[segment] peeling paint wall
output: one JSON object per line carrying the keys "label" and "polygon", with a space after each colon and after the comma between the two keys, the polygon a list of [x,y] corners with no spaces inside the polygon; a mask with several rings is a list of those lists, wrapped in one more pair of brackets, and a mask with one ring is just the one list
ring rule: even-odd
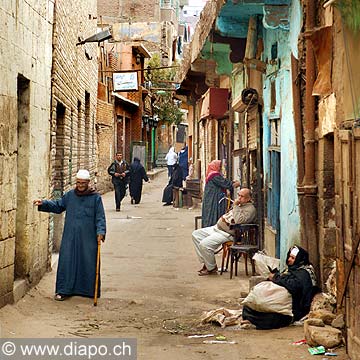
{"label": "peeling paint wall", "polygon": [[214,22],[222,7],[225,1],[223,0],[208,0],[202,12],[199,20],[196,26],[194,34],[191,42],[184,47],[183,56],[183,60],[180,68],[177,74],[177,81],[183,81],[192,64],[198,57],[200,52],[203,47]]}
{"label": "peeling paint wall", "polygon": [[150,51],[157,51],[161,42],[161,34],[162,24],[159,22],[143,22],[141,23],[128,24],[126,23],[118,23],[113,25],[113,35],[114,41],[120,41],[118,42],[129,41],[139,41]]}
{"label": "peeling paint wall", "polygon": [[[264,30],[264,43],[265,47],[263,56],[263,60],[268,63],[264,81],[264,109],[263,116],[264,136],[263,140],[264,148],[264,181],[266,189],[269,185],[270,173],[270,160],[269,151],[271,132],[270,119],[280,118],[280,154],[281,158],[280,167],[280,182],[281,186],[280,195],[280,216],[279,254],[283,260],[290,245],[300,242],[300,223],[297,192],[297,163],[294,122],[293,115],[293,107],[291,73],[290,60],[291,48],[295,38],[299,35],[301,28],[301,12],[298,0],[294,0],[290,11],[290,21],[291,27],[290,31],[278,30]],[[269,63],[272,58],[272,46],[277,42],[277,60],[271,64]],[[265,248],[274,248],[273,244],[266,244],[273,241],[269,235],[269,232],[265,232]],[[274,103],[274,88],[276,95],[276,104],[272,111],[271,108]],[[273,81],[274,85],[270,85]]]}

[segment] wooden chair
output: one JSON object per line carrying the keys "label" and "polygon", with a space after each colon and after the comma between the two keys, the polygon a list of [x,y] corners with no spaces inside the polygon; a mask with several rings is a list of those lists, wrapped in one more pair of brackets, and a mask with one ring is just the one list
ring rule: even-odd
{"label": "wooden chair", "polygon": [[230,247],[230,257],[231,261],[230,266],[230,279],[232,279],[234,262],[235,264],[235,276],[237,276],[238,262],[243,254],[245,264],[245,272],[248,277],[248,266],[247,261],[249,256],[252,267],[252,275],[255,275],[255,265],[254,260],[252,260],[253,255],[259,250],[259,228],[258,224],[237,224],[235,225],[231,225],[230,228],[235,230],[235,234],[233,243]]}
{"label": "wooden chair", "polygon": [[195,230],[196,230],[202,226],[199,226],[199,220],[201,225],[202,216],[200,215],[198,215],[194,217],[195,225]]}
{"label": "wooden chair", "polygon": [[[229,260],[230,248],[233,243],[233,241],[228,241],[224,243],[223,242],[221,250],[218,251],[218,252],[222,250],[223,252],[222,256],[222,260],[220,274],[221,276],[224,271],[227,271],[229,263]],[[224,270],[225,259],[226,261],[226,267]]]}

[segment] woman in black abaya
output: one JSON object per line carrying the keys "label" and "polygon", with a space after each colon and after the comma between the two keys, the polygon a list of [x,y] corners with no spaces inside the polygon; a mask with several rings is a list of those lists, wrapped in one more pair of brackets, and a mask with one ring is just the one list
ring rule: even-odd
{"label": "woman in black abaya", "polygon": [[178,163],[177,162],[174,166],[173,172],[168,183],[163,192],[162,202],[166,203],[162,205],[165,205],[163,206],[171,205],[171,204],[173,200],[173,187],[183,188],[183,177],[182,170]]}
{"label": "woman in black abaya", "polygon": [[282,273],[270,274],[269,279],[278,285],[286,288],[292,296],[292,307],[293,317],[277,313],[267,313],[255,311],[244,305],[242,316],[243,320],[248,320],[251,324],[255,325],[257,329],[273,329],[283,327],[290,325],[293,321],[297,321],[309,313],[312,300],[318,290],[315,273],[313,268],[309,261],[309,255],[307,251],[298,246],[292,246],[287,253],[287,262],[288,269]]}
{"label": "woman in black abaya", "polygon": [[140,162],[140,158],[134,157],[134,159],[131,165],[130,166],[130,183],[129,188],[131,199],[131,204],[139,204],[141,200],[142,188],[143,184],[143,180],[147,182],[149,181],[149,179],[146,174],[146,172],[143,166]]}

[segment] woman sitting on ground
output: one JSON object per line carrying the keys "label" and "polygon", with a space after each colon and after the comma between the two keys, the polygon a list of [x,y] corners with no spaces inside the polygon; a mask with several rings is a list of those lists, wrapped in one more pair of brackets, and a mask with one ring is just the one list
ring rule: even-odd
{"label": "woman sitting on ground", "polygon": [[247,306],[243,307],[242,319],[248,321],[259,329],[274,329],[290,325],[294,321],[298,321],[309,313],[312,300],[318,290],[315,273],[312,265],[310,264],[308,252],[299,246],[294,246],[289,249],[286,262],[288,269],[282,273],[277,272],[269,275],[269,280],[280,286],[285,287],[291,295],[292,299],[292,309],[293,317],[277,313],[268,313],[255,311]]}

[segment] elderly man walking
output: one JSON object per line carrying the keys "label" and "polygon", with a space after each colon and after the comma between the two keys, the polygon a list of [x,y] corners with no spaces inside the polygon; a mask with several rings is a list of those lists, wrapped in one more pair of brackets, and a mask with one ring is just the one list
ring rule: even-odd
{"label": "elderly man walking", "polygon": [[251,190],[244,188],[238,192],[238,197],[234,202],[231,210],[219,218],[219,219],[216,225],[195,230],[192,234],[192,238],[194,243],[196,252],[201,263],[204,264],[201,270],[199,270],[199,276],[209,275],[217,273],[217,266],[215,258],[215,251],[224,243],[233,239],[234,231],[230,229],[230,225],[237,224],[242,224],[253,223],[256,219],[256,210],[251,199]]}
{"label": "elderly man walking", "polygon": [[[79,170],[76,176],[76,184],[75,188],[65,193],[60,199],[54,200],[43,200],[39,199],[34,201],[34,205],[37,205],[39,211],[59,214],[66,211],[64,228],[59,255],[56,283],[55,300],[61,301],[72,295],[78,295],[88,297],[93,297],[95,290],[96,269],[98,244],[105,240],[106,228],[106,223],[105,214],[101,197],[93,188],[89,187],[90,177],[88,170]],[[100,285],[99,283],[97,296],[100,297]]]}

